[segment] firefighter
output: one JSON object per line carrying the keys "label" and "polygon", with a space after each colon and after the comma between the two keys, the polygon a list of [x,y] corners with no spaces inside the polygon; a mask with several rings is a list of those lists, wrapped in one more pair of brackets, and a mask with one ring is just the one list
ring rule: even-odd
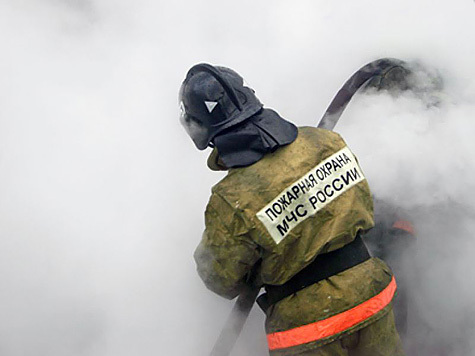
{"label": "firefighter", "polygon": [[379,258],[371,258],[361,238],[362,234],[373,226],[373,204],[368,184],[355,156],[338,133],[310,127],[297,127],[260,103],[253,90],[246,85],[241,76],[229,68],[198,64],[189,70],[180,90],[181,122],[198,149],[213,148],[207,164],[212,170],[228,170],[227,176],[214,186],[205,213],[205,231],[194,255],[199,275],[210,290],[229,299],[236,297],[250,279],[267,291],[259,300],[266,314],[266,330],[270,355],[404,355],[392,312],[392,302],[396,289],[396,282],[389,267]]}

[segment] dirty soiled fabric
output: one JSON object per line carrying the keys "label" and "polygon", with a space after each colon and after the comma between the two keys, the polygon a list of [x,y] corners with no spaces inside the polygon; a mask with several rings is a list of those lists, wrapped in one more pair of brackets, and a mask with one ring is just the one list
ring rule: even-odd
{"label": "dirty soiled fabric", "polygon": [[[195,253],[198,273],[209,289],[227,298],[237,296],[248,274],[257,262],[261,261],[256,280],[259,284],[282,285],[313,261],[316,256],[342,247],[373,226],[373,205],[369,187],[356,158],[336,132],[302,126],[294,142],[266,155],[255,163],[246,167],[231,169],[226,177],[215,186],[205,212],[206,229]],[[363,263],[308,287],[278,302],[267,310],[266,329],[271,355],[295,355],[319,348],[365,328],[388,315],[396,286],[390,270],[384,262],[376,258],[371,258]],[[313,335],[309,330],[320,322],[330,328],[328,333],[319,331]]]}
{"label": "dirty soiled fabric", "polygon": [[392,309],[385,316],[364,328],[358,331],[342,337],[340,339],[321,347],[307,350],[300,353],[291,353],[286,355],[305,356],[326,356],[330,355],[335,356],[404,356],[405,354],[396,330],[394,326],[394,319]]}

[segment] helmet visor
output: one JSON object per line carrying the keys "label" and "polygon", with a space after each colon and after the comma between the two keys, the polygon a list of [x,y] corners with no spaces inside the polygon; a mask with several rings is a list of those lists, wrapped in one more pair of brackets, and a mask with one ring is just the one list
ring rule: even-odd
{"label": "helmet visor", "polygon": [[199,150],[203,150],[207,148],[209,143],[208,140],[209,135],[208,128],[204,125],[196,118],[186,113],[183,102],[180,102],[180,122],[183,126],[188,134],[191,138],[196,146]]}

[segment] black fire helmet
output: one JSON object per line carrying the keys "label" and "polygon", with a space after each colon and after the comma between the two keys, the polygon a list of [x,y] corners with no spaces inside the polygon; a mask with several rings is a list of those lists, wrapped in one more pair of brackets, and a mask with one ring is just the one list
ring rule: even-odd
{"label": "black fire helmet", "polygon": [[252,89],[248,87],[241,76],[229,68],[210,65],[205,63],[201,63],[194,66],[189,70],[180,88],[179,99],[181,113],[180,120],[198,149],[203,150],[210,146],[213,138],[221,132],[246,120],[260,111],[263,107]]}

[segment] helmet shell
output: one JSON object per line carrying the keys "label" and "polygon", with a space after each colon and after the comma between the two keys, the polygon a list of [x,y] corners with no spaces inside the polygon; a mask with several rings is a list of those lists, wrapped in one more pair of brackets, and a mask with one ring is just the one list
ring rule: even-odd
{"label": "helmet shell", "polygon": [[242,77],[234,71],[228,68],[209,65],[202,63],[194,66],[189,70],[185,79],[181,86],[179,95],[181,114],[181,122],[199,150],[203,150],[208,147],[216,135],[226,129],[238,124],[251,117],[261,110],[263,106],[255,95],[254,91],[246,85]]}

